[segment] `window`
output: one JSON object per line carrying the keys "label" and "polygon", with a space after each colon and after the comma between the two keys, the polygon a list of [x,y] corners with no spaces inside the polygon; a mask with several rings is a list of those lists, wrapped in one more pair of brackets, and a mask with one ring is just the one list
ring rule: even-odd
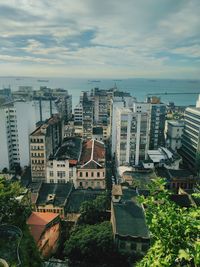
{"label": "window", "polygon": [[88,172],[86,172],[86,177],[88,177]]}
{"label": "window", "polygon": [[98,171],[97,173],[97,177],[100,177],[100,173]]}
{"label": "window", "polygon": [[61,178],[65,177],[65,171],[57,171],[57,177]]}
{"label": "window", "polygon": [[94,177],[94,173],[92,171],[91,173],[91,177]]}
{"label": "window", "polygon": [[54,176],[54,172],[53,171],[49,171],[49,176],[52,177]]}
{"label": "window", "polygon": [[82,177],[82,172],[80,172],[80,177]]}
{"label": "window", "polygon": [[50,179],[50,183],[54,183],[54,179]]}

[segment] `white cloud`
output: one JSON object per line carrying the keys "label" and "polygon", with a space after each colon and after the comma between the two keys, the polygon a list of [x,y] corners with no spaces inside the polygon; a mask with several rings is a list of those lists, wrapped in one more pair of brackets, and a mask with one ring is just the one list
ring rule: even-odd
{"label": "white cloud", "polygon": [[[185,68],[183,58],[170,60],[174,54],[192,59],[187,63],[187,72],[191,75],[196,71],[192,61],[199,57],[200,27],[200,2],[196,0],[189,1],[185,0],[170,0],[166,1],[154,0],[142,0],[138,1],[128,0],[123,1],[115,0],[104,1],[94,0],[58,0],[1,0],[0,5],[6,6],[5,10],[10,16],[0,16],[0,35],[2,46],[0,60],[12,62],[30,62],[47,64],[51,61],[60,72],[64,64],[66,69],[75,70],[76,76],[88,72],[102,74],[105,69],[109,70],[104,73],[115,76],[119,72],[126,76],[152,73],[156,76],[170,74],[172,69],[183,73]],[[87,37],[87,31],[93,31],[93,35]],[[16,16],[11,16],[13,11]]]}

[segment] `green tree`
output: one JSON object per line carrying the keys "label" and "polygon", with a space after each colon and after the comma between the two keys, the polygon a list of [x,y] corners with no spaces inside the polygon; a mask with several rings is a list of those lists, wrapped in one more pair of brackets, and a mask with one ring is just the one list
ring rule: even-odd
{"label": "green tree", "polygon": [[95,200],[91,201],[87,201],[83,202],[80,208],[80,213],[81,215],[78,223],[81,224],[94,224],[102,222],[106,220],[109,220],[108,215],[109,214],[105,211],[110,207],[110,200],[109,195],[108,195],[105,193],[96,198]]}
{"label": "green tree", "polygon": [[29,267],[41,267],[41,260],[35,243],[32,237],[26,224],[26,220],[31,212],[31,207],[28,205],[23,203],[16,198],[23,194],[25,189],[21,186],[19,182],[15,182],[13,183],[1,177],[0,178],[0,224],[9,224],[17,226],[22,230],[22,239],[19,248],[19,252],[20,258],[22,262],[22,266]]}
{"label": "green tree", "polygon": [[79,226],[75,228],[70,237],[65,244],[65,249],[64,254],[69,258],[71,262],[78,264],[77,266],[105,266],[103,267],[110,266],[108,267],[116,266],[114,267],[121,266],[126,266],[126,260],[120,255],[115,251],[113,239],[112,228],[110,222],[104,222],[102,223],[93,225],[89,225]]}
{"label": "green tree", "polygon": [[200,266],[200,241],[199,237],[200,223],[200,210],[195,206],[187,209],[185,208],[181,208],[169,199],[169,193],[165,188],[165,182],[161,179],[153,180],[153,181],[150,187],[150,196],[145,199],[144,197],[140,197],[140,201],[146,206],[146,215],[152,238],[152,245],[147,254],[142,261],[137,264],[137,267],[149,267],[172,266]]}
{"label": "green tree", "polygon": [[16,182],[12,183],[4,178],[0,178],[0,223],[6,223],[13,224],[17,226],[22,227],[25,225],[26,220],[31,211],[31,207],[26,205],[21,204],[17,198],[19,195],[23,194],[23,193],[25,189],[20,186],[19,182]]}

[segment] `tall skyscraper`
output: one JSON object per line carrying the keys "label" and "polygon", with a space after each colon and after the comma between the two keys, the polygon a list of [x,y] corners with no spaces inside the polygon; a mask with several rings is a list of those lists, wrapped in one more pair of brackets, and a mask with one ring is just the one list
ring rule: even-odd
{"label": "tall skyscraper", "polygon": [[184,160],[193,170],[197,170],[196,166],[198,158],[199,160],[200,150],[200,107],[196,107],[192,108],[188,107],[185,111],[185,116],[184,118],[185,126],[182,138],[182,145],[181,156],[182,154]]}
{"label": "tall skyscraper", "polygon": [[117,108],[116,113],[116,136],[115,151],[116,161],[118,166],[123,165],[138,165],[140,161],[145,159],[147,155],[147,151],[149,147],[149,141],[150,113],[150,103],[142,103],[134,102],[132,108]]}
{"label": "tall skyscraper", "polygon": [[30,150],[31,168],[32,180],[35,181],[45,181],[46,179],[46,166],[48,158],[55,153],[62,141],[62,121],[58,115],[53,115],[48,121],[44,123],[35,130],[30,134]]}
{"label": "tall skyscraper", "polygon": [[35,107],[33,102],[16,101],[9,104],[0,107],[0,120],[1,124],[0,129],[0,138],[1,142],[0,147],[0,169],[5,168],[11,169],[18,165],[22,167],[29,165],[29,135],[34,129],[36,124]]}
{"label": "tall skyscraper", "polygon": [[165,138],[164,133],[165,125],[166,107],[167,106],[160,101],[160,98],[155,97],[152,97],[147,99],[147,102],[151,104],[151,108],[150,112],[151,112],[150,132],[149,149],[157,149],[161,146],[164,146],[165,144]]}

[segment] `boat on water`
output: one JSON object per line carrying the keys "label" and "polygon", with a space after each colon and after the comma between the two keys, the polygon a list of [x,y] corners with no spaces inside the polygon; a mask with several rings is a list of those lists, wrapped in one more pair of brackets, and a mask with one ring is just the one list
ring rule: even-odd
{"label": "boat on water", "polygon": [[39,79],[39,80],[36,81],[40,82],[49,82],[49,80]]}

